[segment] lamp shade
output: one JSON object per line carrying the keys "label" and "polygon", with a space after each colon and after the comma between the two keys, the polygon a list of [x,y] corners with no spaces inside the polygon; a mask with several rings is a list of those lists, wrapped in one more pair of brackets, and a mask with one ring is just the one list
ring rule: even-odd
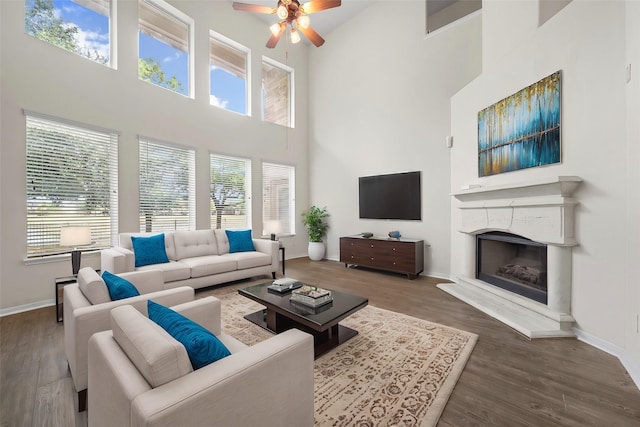
{"label": "lamp shade", "polygon": [[91,244],[91,228],[86,226],[69,226],[65,227],[61,227],[60,234],[60,246],[74,247],[79,246],[87,245]]}

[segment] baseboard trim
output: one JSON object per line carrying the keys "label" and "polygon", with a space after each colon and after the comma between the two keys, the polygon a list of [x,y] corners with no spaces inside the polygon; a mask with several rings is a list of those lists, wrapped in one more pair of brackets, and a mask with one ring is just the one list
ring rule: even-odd
{"label": "baseboard trim", "polygon": [[618,358],[623,366],[629,374],[638,389],[640,390],[640,367],[637,362],[630,357],[623,348],[602,339],[577,328],[573,328],[577,339],[601,350]]}
{"label": "baseboard trim", "polygon": [[42,308],[53,306],[55,305],[55,299],[49,299],[51,300],[46,300],[32,303],[8,308],[4,309],[0,309],[0,317],[3,317],[24,312]]}

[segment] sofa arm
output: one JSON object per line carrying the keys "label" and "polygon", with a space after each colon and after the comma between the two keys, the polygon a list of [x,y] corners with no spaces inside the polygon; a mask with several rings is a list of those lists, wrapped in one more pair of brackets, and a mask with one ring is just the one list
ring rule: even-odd
{"label": "sofa arm", "polygon": [[[314,422],[314,373],[313,336],[296,329],[291,329],[168,383],[139,395],[133,401],[131,412],[132,426],[161,425],[211,425],[213,419],[217,425],[228,426],[232,425],[245,426],[269,424],[275,426],[312,426]],[[241,409],[238,402],[250,402],[250,408]]]}
{"label": "sofa arm", "polygon": [[221,303],[219,299],[211,296],[189,302],[171,307],[174,310],[200,325],[217,336],[221,334],[222,330],[221,325]]}
{"label": "sofa arm", "polygon": [[[87,348],[89,339],[94,333],[111,329],[110,313],[113,308],[123,305],[131,305],[147,317],[147,300],[151,299],[160,304],[167,306],[173,306],[194,300],[194,292],[193,288],[185,286],[177,288],[159,291],[138,296],[96,305],[77,308],[72,312],[70,317],[65,318],[65,325],[71,321],[73,332],[73,346],[67,350],[68,360],[77,392],[87,388],[87,363]],[[68,328],[65,327],[65,334]]]}
{"label": "sofa arm", "polygon": [[101,250],[101,269],[104,271],[108,271],[114,274],[118,274],[133,271],[135,270],[135,262],[134,253],[128,249],[117,247],[110,248]]}
{"label": "sofa arm", "polygon": [[272,272],[278,271],[279,267],[279,242],[265,239],[253,239],[254,247],[257,251],[264,253],[271,256],[271,262]]}

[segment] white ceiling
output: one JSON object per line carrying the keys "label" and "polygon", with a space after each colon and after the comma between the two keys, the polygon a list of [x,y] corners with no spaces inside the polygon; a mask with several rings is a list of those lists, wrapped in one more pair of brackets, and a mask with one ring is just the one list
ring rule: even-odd
{"label": "white ceiling", "polygon": [[[323,38],[336,28],[353,17],[358,14],[371,5],[380,1],[391,1],[389,0],[342,0],[341,6],[314,13],[310,15],[311,25]],[[433,14],[452,4],[458,0],[427,0],[429,4],[428,13]],[[273,7],[277,6],[278,0],[237,0],[242,3],[254,4]],[[252,13],[257,17],[263,21],[268,25],[278,22],[278,18],[274,15]],[[301,5],[311,0],[300,0]],[[311,44],[303,36],[304,43]],[[240,13],[251,13],[249,12],[237,12]]]}

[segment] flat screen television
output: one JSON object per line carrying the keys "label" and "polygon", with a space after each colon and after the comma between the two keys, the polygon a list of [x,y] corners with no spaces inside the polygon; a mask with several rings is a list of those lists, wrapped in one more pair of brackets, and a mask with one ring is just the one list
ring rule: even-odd
{"label": "flat screen television", "polygon": [[359,218],[365,219],[421,220],[421,171],[361,177],[359,179]]}

